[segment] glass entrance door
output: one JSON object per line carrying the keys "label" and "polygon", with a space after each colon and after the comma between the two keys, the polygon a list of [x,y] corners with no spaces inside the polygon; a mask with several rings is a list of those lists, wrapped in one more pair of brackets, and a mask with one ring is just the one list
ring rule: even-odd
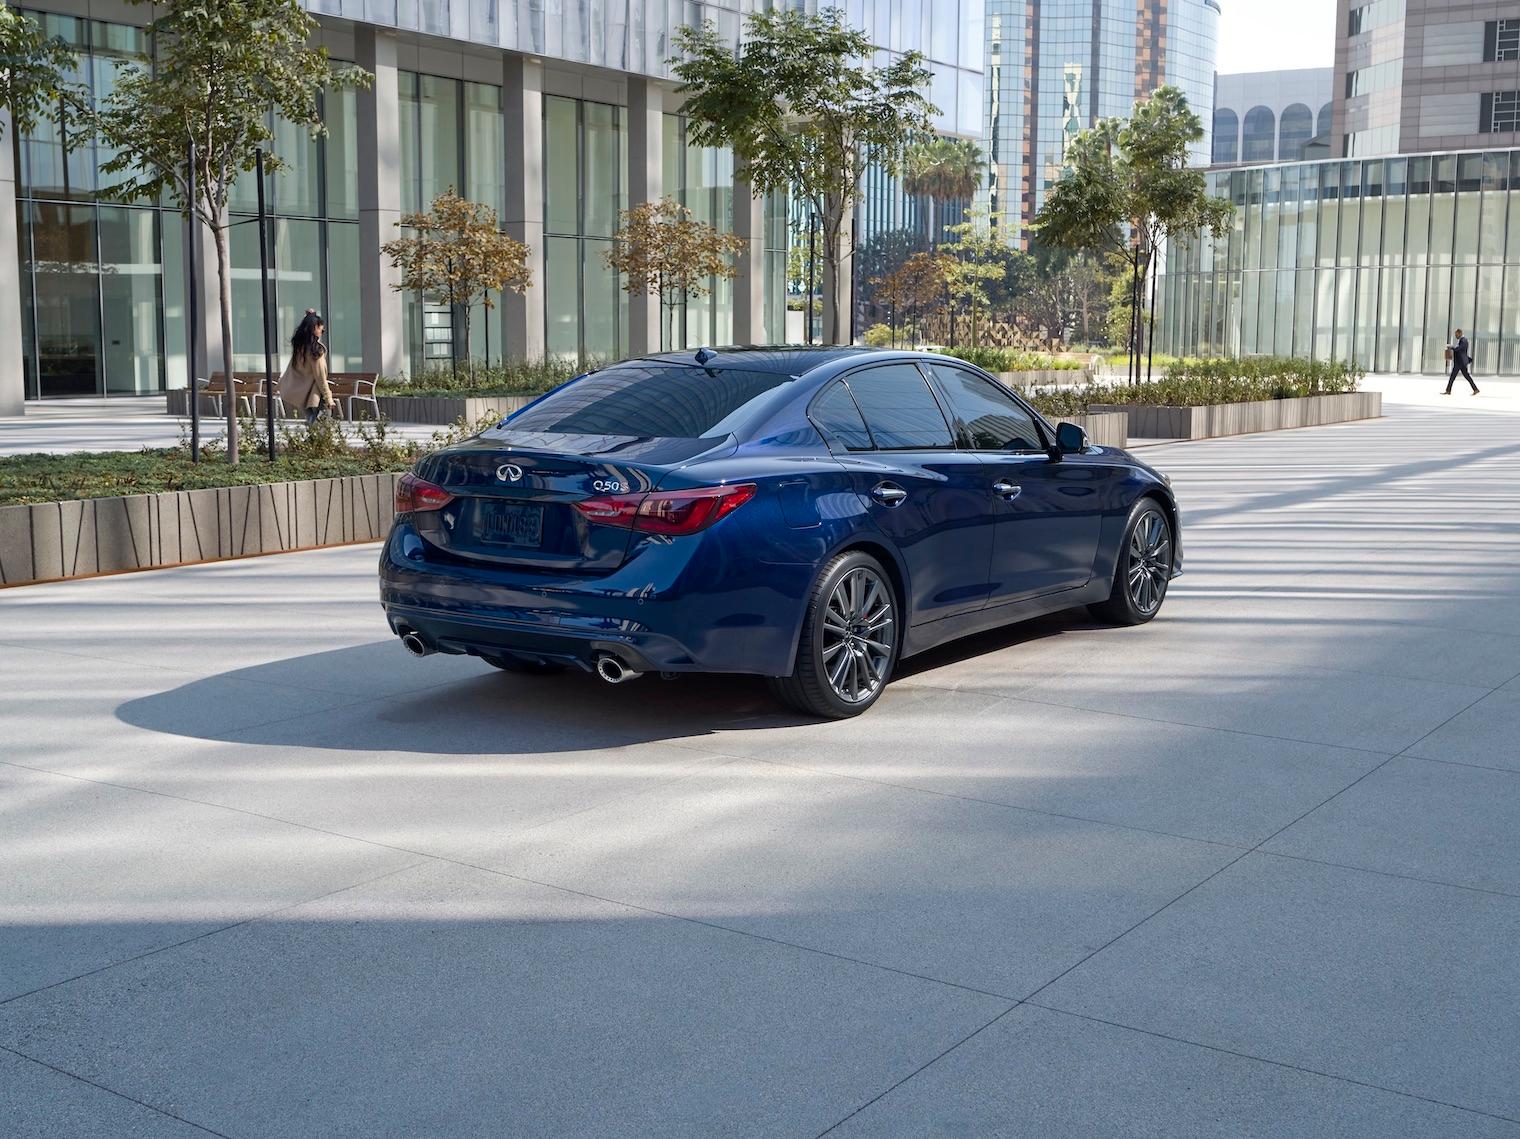
{"label": "glass entrance door", "polygon": [[31,203],[30,256],[36,318],[35,344],[39,393],[42,398],[97,395],[100,391],[100,303],[96,256],[95,207],[51,203]]}

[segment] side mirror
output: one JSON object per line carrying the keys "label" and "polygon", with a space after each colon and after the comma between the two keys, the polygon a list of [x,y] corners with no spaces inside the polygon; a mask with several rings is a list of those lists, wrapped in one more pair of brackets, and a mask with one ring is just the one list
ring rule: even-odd
{"label": "side mirror", "polygon": [[1089,445],[1088,435],[1083,428],[1070,422],[1060,422],[1057,427],[1056,436],[1057,446],[1062,453],[1074,453],[1084,451]]}

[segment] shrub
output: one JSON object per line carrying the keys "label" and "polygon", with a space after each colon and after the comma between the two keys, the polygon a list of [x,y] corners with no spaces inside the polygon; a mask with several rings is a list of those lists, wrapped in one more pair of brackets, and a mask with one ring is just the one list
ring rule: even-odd
{"label": "shrub", "polygon": [[869,347],[878,348],[884,348],[892,346],[892,332],[889,325],[879,323],[868,327],[863,336],[864,344]]}
{"label": "shrub", "polygon": [[522,394],[537,395],[549,391],[575,376],[596,369],[602,363],[592,359],[577,361],[548,356],[535,360],[518,360],[490,366],[476,365],[473,376],[462,365],[457,372],[448,367],[428,367],[409,377],[383,377],[377,387],[379,394],[397,396],[486,396]]}
{"label": "shrub", "polygon": [[1059,358],[1048,355],[1012,349],[972,346],[974,347],[942,348],[935,350],[970,363],[990,372],[1022,372],[1048,370],[1079,370],[1084,367],[1083,361],[1067,358]]}

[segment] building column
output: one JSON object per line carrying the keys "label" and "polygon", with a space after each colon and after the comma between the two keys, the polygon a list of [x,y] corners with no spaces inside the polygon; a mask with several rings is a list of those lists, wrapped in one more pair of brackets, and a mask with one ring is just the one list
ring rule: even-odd
{"label": "building column", "polygon": [[[629,76],[628,82],[629,206],[656,201],[664,196],[664,91],[654,80]],[[661,351],[663,310],[660,298],[645,289],[629,295],[629,352],[632,357]]]}
{"label": "building column", "polygon": [[[851,343],[852,281],[854,266],[854,255],[851,249],[848,229],[852,220],[847,217],[838,242],[838,271],[833,292],[823,287],[821,335],[824,343],[828,343],[835,311],[839,313],[838,343],[847,344]],[[823,261],[821,249],[824,244],[820,228],[820,274]]]}
{"label": "building column", "polygon": [[765,276],[766,258],[765,225],[765,198],[753,196],[750,184],[736,176],[733,203],[735,234],[745,240],[747,247],[735,262],[738,272],[733,289],[733,340],[736,345],[779,343],[784,340],[784,330],[765,328]]}
{"label": "building column", "polygon": [[370,26],[358,25],[355,31],[356,62],[375,76],[371,90],[357,92],[359,229],[360,250],[359,287],[361,309],[363,370],[394,376],[406,371],[406,331],[403,295],[393,287],[400,282],[400,274],[380,247],[400,235],[396,227],[401,217],[401,166],[396,42],[394,36]]}
{"label": "building column", "polygon": [[8,112],[0,108],[0,415],[19,415],[24,413],[24,379],[19,275],[21,271],[16,208],[16,172],[14,166],[14,128]]}
{"label": "building column", "polygon": [[[197,326],[194,330],[194,365],[192,370],[195,377],[208,379],[215,373],[222,372],[224,367],[221,322],[221,294],[214,231],[193,217],[184,222],[187,250],[194,248],[195,259],[191,264],[193,286],[196,290]],[[192,230],[194,234],[194,245],[189,244]]]}
{"label": "building column", "polygon": [[503,359],[537,359],[545,356],[545,297],[544,218],[543,73],[541,63],[511,53],[505,59],[503,92],[506,169],[506,215],[504,219],[505,233],[528,247],[528,266],[533,277],[525,293],[506,292],[502,299]]}

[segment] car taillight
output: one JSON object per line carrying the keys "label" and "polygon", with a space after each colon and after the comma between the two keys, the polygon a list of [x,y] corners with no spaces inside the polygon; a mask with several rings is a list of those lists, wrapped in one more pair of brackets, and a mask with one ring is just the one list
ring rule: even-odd
{"label": "car taillight", "polygon": [[666,535],[689,535],[709,527],[747,502],[757,493],[755,484],[735,485],[593,498],[574,504],[582,514],[595,523]]}
{"label": "car taillight", "polygon": [[411,513],[436,510],[448,504],[455,497],[445,490],[410,473],[405,473],[397,482],[395,494],[395,509],[397,513]]}

